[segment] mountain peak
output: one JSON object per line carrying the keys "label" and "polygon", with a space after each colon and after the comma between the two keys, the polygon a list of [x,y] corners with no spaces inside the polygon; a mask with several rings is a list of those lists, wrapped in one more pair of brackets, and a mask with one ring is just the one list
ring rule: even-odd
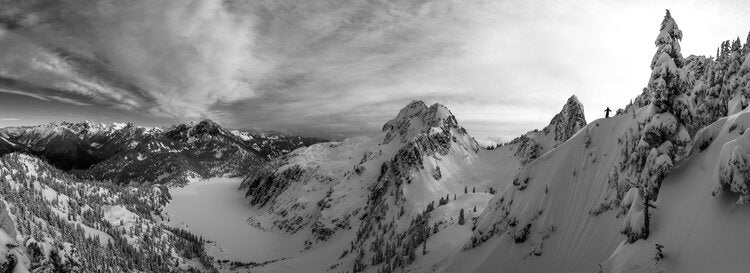
{"label": "mountain peak", "polygon": [[581,105],[580,101],[579,100],[575,94],[574,94],[567,100],[566,105],[574,104],[578,104]]}
{"label": "mountain peak", "polygon": [[181,124],[173,126],[166,134],[169,138],[186,140],[192,137],[215,136],[220,135],[233,136],[232,134],[225,130],[222,126],[210,119],[206,119],[197,123],[195,122],[191,122],[187,124]]}
{"label": "mountain peak", "polygon": [[[401,120],[406,119],[413,117],[422,115],[426,112],[428,108],[424,102],[420,100],[414,100],[406,106],[400,110],[397,116],[386,124],[387,125],[393,121]],[[386,130],[384,126],[384,131]]]}
{"label": "mountain peak", "polygon": [[201,121],[196,125],[194,126],[195,130],[199,132],[216,133],[222,130],[222,126],[210,119],[206,119]]}
{"label": "mountain peak", "polygon": [[397,136],[401,136],[403,141],[429,129],[435,127],[446,130],[458,127],[458,123],[452,113],[443,105],[436,103],[428,107],[423,101],[415,100],[400,110],[398,115],[393,119],[389,120],[383,127],[382,131],[387,132],[384,143],[388,143]]}
{"label": "mountain peak", "polygon": [[551,129],[555,129],[555,140],[559,142],[563,142],[568,139],[587,124],[584,113],[584,109],[582,104],[574,94],[567,101],[560,112],[552,118],[551,122],[547,128]]}

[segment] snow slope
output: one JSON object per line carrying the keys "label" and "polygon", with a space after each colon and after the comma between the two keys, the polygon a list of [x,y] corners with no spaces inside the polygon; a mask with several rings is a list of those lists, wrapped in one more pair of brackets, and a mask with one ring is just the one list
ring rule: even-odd
{"label": "snow slope", "polygon": [[616,163],[620,149],[615,136],[621,135],[633,122],[633,115],[621,115],[610,119],[600,119],[590,123],[565,143],[530,163],[516,175],[514,186],[494,198],[480,217],[472,239],[466,242],[466,247],[477,246],[451,257],[452,263],[442,268],[443,272],[532,272],[589,272],[597,270],[599,262],[607,258],[622,240],[619,230],[620,224],[615,218],[615,212],[607,212],[594,216],[590,212],[599,205],[599,201],[608,189],[607,183],[610,167]]}
{"label": "snow slope", "polygon": [[0,157],[0,272],[12,272],[3,267],[14,263],[17,271],[22,267],[32,272],[125,272],[130,270],[142,272],[167,272],[177,268],[205,270],[213,266],[206,258],[202,242],[193,239],[188,233],[178,229],[168,229],[158,223],[163,205],[170,200],[163,187],[122,187],[109,183],[79,180],[39,159],[25,154],[12,153]]}
{"label": "snow slope", "polygon": [[575,95],[572,95],[563,106],[562,110],[551,119],[550,123],[541,130],[534,130],[526,133],[504,145],[514,150],[515,155],[524,164],[532,161],[547,152],[557,147],[571,137],[587,124],[585,119],[583,106]]}
{"label": "snow slope", "polygon": [[[711,193],[719,186],[720,166],[726,162],[725,158],[737,147],[746,150],[750,148],[750,135],[746,130],[750,125],[750,112],[746,110],[719,120],[699,133],[695,144],[700,146],[703,142],[710,143],[704,150],[695,149],[690,157],[682,164],[676,167],[664,181],[659,196],[657,207],[652,213],[653,227],[649,238],[632,244],[622,244],[603,265],[604,272],[746,272],[750,265],[747,255],[750,251],[750,208],[735,203],[740,195],[727,191],[718,197]],[[653,260],[656,252],[655,244],[663,245],[664,259],[658,262]]]}
{"label": "snow slope", "polygon": [[[478,220],[477,228],[471,238],[464,241],[465,248],[439,263],[439,272],[597,272],[745,272],[750,265],[746,255],[750,250],[750,209],[742,205],[746,181],[744,164],[730,159],[746,162],[750,151],[750,111],[746,110],[719,120],[697,133],[690,156],[677,164],[664,180],[654,209],[650,213],[651,225],[649,238],[631,243],[620,233],[625,218],[618,216],[618,209],[602,209],[600,201],[605,199],[610,190],[607,185],[609,169],[616,165],[621,146],[613,136],[621,135],[638,121],[643,122],[650,114],[650,107],[643,107],[636,115],[628,114],[594,121],[564,144],[529,164],[517,174],[515,185],[493,199]],[[662,245],[664,258],[657,261],[656,244]]]}
{"label": "snow slope", "polygon": [[[340,142],[322,143],[298,149],[274,162],[243,182],[249,200],[261,213],[250,220],[253,225],[267,231],[303,235],[305,239],[305,251],[294,257],[265,266],[264,270],[285,272],[342,270],[374,272],[402,267],[409,271],[424,272],[436,270],[436,265],[445,265],[450,257],[456,254],[471,237],[474,223],[496,193],[505,191],[522,165],[522,160],[530,160],[563,143],[585,124],[580,103],[573,95],[546,129],[529,133],[524,140],[491,149],[479,149],[476,143],[458,123],[448,109],[438,104],[427,107],[423,102],[415,101],[406,106],[396,117],[385,124],[382,133],[372,137],[349,138]],[[409,258],[393,256],[392,247],[403,253],[412,252]],[[459,224],[460,210],[464,210],[465,224]],[[527,148],[533,146],[537,154],[532,157]]]}

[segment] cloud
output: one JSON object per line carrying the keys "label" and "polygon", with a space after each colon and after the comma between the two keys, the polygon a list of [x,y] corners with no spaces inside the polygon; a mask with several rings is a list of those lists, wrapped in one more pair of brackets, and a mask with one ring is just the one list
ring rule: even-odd
{"label": "cloud", "polygon": [[250,98],[255,95],[253,84],[266,65],[254,56],[251,20],[229,12],[222,2],[217,0],[201,1],[93,1],[33,1],[2,4],[12,7],[0,14],[0,22],[5,22],[5,29],[0,37],[0,43],[10,50],[0,53],[0,76],[39,84],[61,91],[58,96],[76,95],[85,96],[97,102],[124,109],[147,110],[155,114],[191,117],[210,116],[208,109],[213,103]]}
{"label": "cloud", "polygon": [[4,93],[18,95],[26,96],[45,101],[49,101],[50,99],[44,96],[35,94],[35,93],[28,92],[16,90],[4,89],[0,88],[0,93]]}
{"label": "cloud", "polygon": [[[445,1],[362,1],[347,5],[314,3],[293,5],[286,1],[275,1],[276,5],[257,7],[263,18],[260,31],[264,44],[258,49],[271,56],[285,56],[260,88],[259,97],[219,107],[234,113],[232,122],[240,126],[249,125],[267,128],[334,132],[344,135],[370,134],[379,131],[381,125],[411,100],[418,99],[446,104],[457,113],[460,121],[481,126],[477,119],[487,120],[486,115],[491,115],[493,122],[514,116],[513,112],[499,113],[519,108],[524,113],[531,112],[537,122],[534,110],[543,110],[545,120],[554,114],[547,111],[561,106],[572,92],[565,89],[555,90],[547,85],[539,85],[539,77],[547,77],[550,84],[570,75],[570,69],[563,64],[555,63],[554,53],[544,44],[529,44],[543,41],[544,37],[528,35],[518,31],[518,12],[532,18],[534,9],[510,9],[492,2],[470,1],[460,3]],[[518,114],[512,130],[500,130],[504,137],[518,133],[519,123],[530,119]],[[484,109],[483,116],[472,114],[466,109]],[[541,51],[529,51],[528,47],[536,47]],[[522,128],[534,128],[525,123]],[[491,133],[482,129],[481,134]]]}
{"label": "cloud", "polygon": [[[448,106],[471,134],[489,141],[508,140],[529,130],[543,127],[573,93],[586,105],[588,120],[602,116],[599,109],[620,107],[641,92],[646,83],[653,45],[664,10],[668,4],[684,33],[683,54],[711,54],[720,40],[744,34],[749,28],[744,17],[750,4],[735,2],[670,1],[662,3],[646,1],[581,1],[517,0],[424,1],[390,0],[319,1],[276,0],[272,1],[208,0],[121,1],[117,0],[0,1],[0,49],[0,88],[38,99],[94,108],[101,107],[176,119],[213,118],[233,127],[258,128],[310,134],[325,134],[339,137],[375,133],[409,101],[419,99]],[[704,22],[721,22],[722,27]]]}

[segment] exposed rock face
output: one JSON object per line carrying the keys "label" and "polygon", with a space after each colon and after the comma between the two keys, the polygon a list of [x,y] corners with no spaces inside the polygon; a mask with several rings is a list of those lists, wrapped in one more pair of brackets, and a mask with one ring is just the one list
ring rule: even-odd
{"label": "exposed rock face", "polygon": [[108,125],[85,122],[77,123],[62,122],[36,126],[14,127],[0,129],[0,143],[5,142],[14,144],[10,149],[0,148],[0,154],[6,154],[12,152],[26,152],[44,158],[53,165],[63,170],[80,169],[85,169],[133,147],[132,143],[155,137],[161,130],[157,128],[138,127],[131,124],[116,124]]}
{"label": "exposed rock face", "polygon": [[562,143],[566,141],[587,124],[585,119],[583,106],[574,94],[568,100],[561,111],[561,112],[554,116],[549,125],[544,129],[554,131],[554,139],[556,143]]}
{"label": "exposed rock face", "polygon": [[382,131],[387,133],[383,142],[387,144],[397,136],[401,136],[401,141],[405,142],[428,129],[433,128],[439,128],[443,130],[460,129],[461,133],[466,134],[465,130],[459,126],[455,118],[449,110],[444,106],[440,104],[434,104],[428,108],[422,101],[413,101],[402,109],[396,117],[385,124]]}
{"label": "exposed rock face", "polygon": [[560,112],[554,116],[548,125],[540,131],[537,130],[529,132],[511,141],[508,145],[516,145],[516,154],[524,164],[532,161],[543,154],[568,140],[587,124],[582,105],[574,94],[567,101]]}
{"label": "exposed rock face", "polygon": [[398,115],[383,126],[383,132],[372,138],[364,137],[347,139],[340,142],[322,143],[298,150],[269,164],[244,181],[251,204],[268,207],[269,213],[253,219],[254,223],[264,229],[275,229],[292,233],[310,226],[314,234],[312,240],[326,240],[339,230],[351,227],[354,217],[365,217],[364,221],[375,223],[384,219],[389,210],[394,210],[404,205],[403,186],[412,183],[416,172],[428,172],[430,179],[435,179],[435,167],[426,167],[424,160],[458,154],[477,154],[478,145],[458,123],[456,119],[447,108],[437,103],[429,107],[420,101],[413,101],[400,111]]}

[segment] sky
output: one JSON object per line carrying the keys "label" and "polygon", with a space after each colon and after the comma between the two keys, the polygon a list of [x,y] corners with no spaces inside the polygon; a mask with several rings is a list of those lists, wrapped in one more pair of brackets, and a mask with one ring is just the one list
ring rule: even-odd
{"label": "sky", "polygon": [[153,127],[208,118],[232,128],[281,131],[295,134],[341,137],[375,134],[411,100],[445,104],[467,130],[479,140],[508,141],[524,132],[544,127],[570,96],[575,94],[583,104],[588,122],[602,117],[604,108],[621,108],[642,91],[648,81],[650,61],[656,49],[654,42],[667,7],[683,32],[682,55],[714,55],[721,41],[738,37],[744,42],[750,28],[750,1],[647,1],[459,0],[360,0],[345,1],[233,0],[131,0],[60,0],[0,0],[0,119],[0,127],[38,124],[56,121],[132,122]]}

